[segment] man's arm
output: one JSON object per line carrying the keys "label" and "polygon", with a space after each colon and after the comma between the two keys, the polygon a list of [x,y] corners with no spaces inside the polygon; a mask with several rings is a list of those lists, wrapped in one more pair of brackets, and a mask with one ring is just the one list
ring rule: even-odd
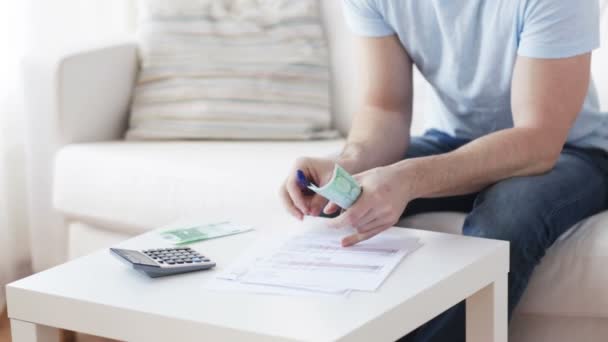
{"label": "man's arm", "polygon": [[472,142],[450,153],[406,161],[394,165],[406,180],[407,192],[413,194],[414,198],[448,196],[475,192],[501,180],[513,177],[535,175],[548,172],[553,168],[559,157],[570,130],[580,111],[589,88],[591,54],[563,59],[535,59],[519,56],[515,69],[512,85],[512,106],[514,127],[487,135]]}
{"label": "man's arm", "polygon": [[[365,191],[350,209],[330,222],[329,226],[340,227],[348,226],[356,228],[357,233],[344,238],[342,242],[345,247],[370,238],[395,224],[410,201],[419,198],[450,196],[475,192],[501,180],[513,177],[535,175],[547,172],[553,168],[559,157],[570,130],[581,108],[589,88],[590,76],[590,53],[576,57],[563,59],[547,60],[520,57],[516,64],[512,88],[512,104],[514,127],[493,133],[478,139],[452,152],[440,155],[404,160],[386,167],[380,167],[355,175]],[[334,206],[326,211],[334,210]]]}
{"label": "man's arm", "polygon": [[387,37],[375,38],[357,37],[360,57],[359,70],[363,76],[359,79],[363,82],[362,95],[363,102],[361,108],[354,116],[352,125],[345,148],[338,159],[338,163],[352,173],[357,173],[380,166],[390,165],[402,159],[409,143],[412,112],[412,100],[413,96],[412,81],[412,61],[395,34]]}
{"label": "man's arm", "polygon": [[362,75],[361,80],[364,84],[362,97],[364,101],[359,112],[354,115],[352,127],[344,150],[336,160],[313,158],[299,158],[280,189],[280,195],[287,210],[300,220],[305,215],[319,215],[328,202],[320,195],[305,196],[299,187],[295,175],[297,170],[302,171],[309,180],[322,185],[329,181],[336,162],[353,174],[381,166],[390,165],[402,159],[408,146],[412,107],[412,62],[396,35],[372,38],[358,37],[360,62],[359,69]]}

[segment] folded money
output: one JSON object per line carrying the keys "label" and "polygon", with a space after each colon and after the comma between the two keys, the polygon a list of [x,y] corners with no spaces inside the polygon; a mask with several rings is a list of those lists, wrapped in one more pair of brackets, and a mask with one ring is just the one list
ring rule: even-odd
{"label": "folded money", "polygon": [[249,226],[235,224],[230,222],[220,222],[218,223],[208,224],[192,226],[184,228],[168,230],[160,233],[163,238],[170,241],[175,244],[181,245],[198,241],[205,240],[231,235],[247,232],[253,230],[253,227]]}
{"label": "folded money", "polygon": [[322,187],[318,187],[312,184],[308,186],[309,189],[320,195],[344,209],[346,209],[352,206],[361,194],[362,188],[352,176],[340,166],[336,163],[331,180],[327,184]]}

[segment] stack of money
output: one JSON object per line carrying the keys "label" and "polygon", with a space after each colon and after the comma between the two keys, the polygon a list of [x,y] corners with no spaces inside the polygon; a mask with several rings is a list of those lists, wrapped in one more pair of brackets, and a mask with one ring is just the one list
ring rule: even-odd
{"label": "stack of money", "polygon": [[350,208],[356,201],[362,192],[362,188],[354,178],[346,171],[336,163],[331,180],[327,184],[319,188],[312,183],[308,188],[344,209]]}

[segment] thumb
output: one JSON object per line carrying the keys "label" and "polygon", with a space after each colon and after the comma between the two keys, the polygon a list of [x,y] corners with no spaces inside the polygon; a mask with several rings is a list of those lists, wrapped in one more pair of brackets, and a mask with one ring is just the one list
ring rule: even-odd
{"label": "thumb", "polygon": [[332,202],[331,202],[324,208],[323,212],[324,214],[329,215],[335,214],[340,208],[338,205]]}

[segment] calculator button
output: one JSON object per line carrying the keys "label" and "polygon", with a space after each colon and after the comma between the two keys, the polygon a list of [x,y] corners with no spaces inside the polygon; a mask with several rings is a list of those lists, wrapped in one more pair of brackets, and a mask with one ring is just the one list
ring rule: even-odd
{"label": "calculator button", "polygon": [[169,260],[171,261],[166,262],[171,265],[175,264],[175,261]]}
{"label": "calculator button", "polygon": [[187,260],[184,262],[189,263],[193,263],[193,261],[191,260]]}
{"label": "calculator button", "polygon": [[198,263],[202,262],[203,261],[199,258],[195,258],[194,257],[193,262]]}
{"label": "calculator button", "polygon": [[202,260],[205,262],[209,262],[211,260],[207,258],[206,258]]}

